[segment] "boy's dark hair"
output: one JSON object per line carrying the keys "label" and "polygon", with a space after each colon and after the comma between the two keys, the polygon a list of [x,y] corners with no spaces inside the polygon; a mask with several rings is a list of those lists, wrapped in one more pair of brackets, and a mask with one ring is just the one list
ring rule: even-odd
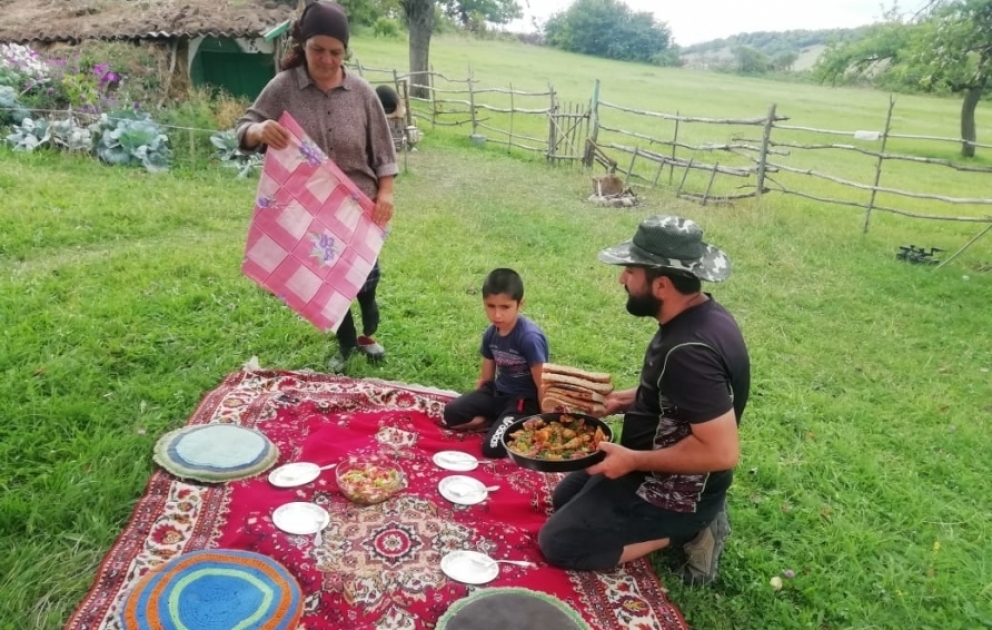
{"label": "boy's dark hair", "polygon": [[378,85],[375,89],[377,95],[383,107],[386,114],[393,114],[396,110],[399,103],[399,96],[393,88],[387,85]]}
{"label": "boy's dark hair", "polygon": [[690,295],[702,292],[702,285],[700,279],[695,276],[662,267],[645,267],[645,279],[649,285],[656,279],[662,277],[666,277],[670,279],[675,289],[680,293],[684,295]]}
{"label": "boy's dark hair", "polygon": [[505,268],[499,268],[490,272],[487,276],[483,284],[482,289],[483,298],[503,294],[508,296],[515,301],[519,302],[523,299],[524,293],[524,287],[523,282],[518,273],[511,269]]}

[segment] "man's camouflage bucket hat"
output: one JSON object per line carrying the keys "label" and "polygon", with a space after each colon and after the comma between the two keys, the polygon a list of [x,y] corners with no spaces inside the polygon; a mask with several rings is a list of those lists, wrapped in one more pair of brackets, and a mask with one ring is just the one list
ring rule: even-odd
{"label": "man's camouflage bucket hat", "polygon": [[692,220],[674,216],[651,216],[640,223],[632,240],[600,251],[598,257],[601,262],[614,265],[669,268],[685,272],[702,280],[712,282],[721,282],[731,275],[730,260],[722,250],[704,242],[702,228]]}

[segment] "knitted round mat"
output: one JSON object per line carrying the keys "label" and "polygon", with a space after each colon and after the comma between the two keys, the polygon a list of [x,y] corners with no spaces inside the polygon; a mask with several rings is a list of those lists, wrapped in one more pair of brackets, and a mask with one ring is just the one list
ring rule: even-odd
{"label": "knitted round mat", "polygon": [[270,558],[252,552],[232,550],[203,550],[181,555],[142,577],[125,597],[120,619],[124,630],[296,630],[303,611],[302,591],[295,579],[283,566]]}
{"label": "knitted round mat", "polygon": [[156,444],[153,457],[158,464],[178,477],[208,482],[219,482],[243,479],[265,471],[273,465],[279,456],[278,448],[263,434],[254,430],[230,424],[206,424],[186,427],[163,435]]}
{"label": "knitted round mat", "polygon": [[436,630],[505,630],[509,629],[530,630],[590,630],[589,626],[574,609],[552,596],[522,588],[486,588],[454,603],[439,620]]}

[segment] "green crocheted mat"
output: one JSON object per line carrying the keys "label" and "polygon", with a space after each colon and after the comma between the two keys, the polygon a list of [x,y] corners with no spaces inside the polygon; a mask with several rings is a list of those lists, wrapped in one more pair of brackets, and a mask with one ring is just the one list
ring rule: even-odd
{"label": "green crocheted mat", "polygon": [[155,447],[153,457],[158,464],[177,477],[207,482],[223,482],[247,478],[269,469],[279,457],[279,448],[260,432],[231,424],[206,424],[186,427],[166,434],[160,438]]}
{"label": "green crocheted mat", "polygon": [[546,594],[522,588],[486,588],[454,603],[439,620],[436,630],[506,630],[510,629],[561,630],[592,630],[576,611],[558,599]]}

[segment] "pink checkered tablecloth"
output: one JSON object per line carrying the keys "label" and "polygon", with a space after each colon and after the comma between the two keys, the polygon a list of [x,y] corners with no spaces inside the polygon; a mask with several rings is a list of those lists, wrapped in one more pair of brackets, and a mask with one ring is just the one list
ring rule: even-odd
{"label": "pink checkered tablecloth", "polygon": [[242,267],[243,273],[280,299],[323,332],[336,331],[375,263],[387,232],[372,222],[371,213],[374,204],[312,141],[287,112],[278,120],[291,134],[290,146],[282,150],[268,149],[259,184]]}

